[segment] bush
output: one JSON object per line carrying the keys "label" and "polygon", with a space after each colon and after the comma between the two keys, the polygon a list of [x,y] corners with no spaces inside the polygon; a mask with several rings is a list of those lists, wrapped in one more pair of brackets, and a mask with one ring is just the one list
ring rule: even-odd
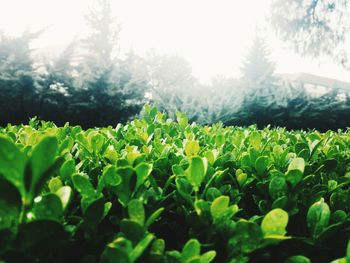
{"label": "bush", "polygon": [[0,260],[7,262],[65,262],[74,258],[84,262],[311,262],[328,262],[344,256],[349,238],[350,190],[349,154],[350,138],[349,132],[287,131],[283,128],[258,130],[253,126],[247,128],[233,127],[190,125],[186,116],[178,112],[176,121],[170,120],[155,108],[146,105],[142,118],[134,120],[125,125],[84,130],[79,126],[56,127],[53,123],[32,119],[28,125],[8,126],[0,129]]}

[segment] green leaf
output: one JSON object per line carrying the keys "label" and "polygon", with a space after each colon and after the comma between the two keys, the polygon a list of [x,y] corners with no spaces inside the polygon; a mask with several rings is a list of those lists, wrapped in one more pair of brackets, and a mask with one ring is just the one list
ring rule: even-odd
{"label": "green leaf", "polygon": [[95,190],[92,185],[88,178],[82,175],[77,174],[73,176],[72,181],[73,179],[74,188],[80,193],[82,197],[92,198],[96,196]]}
{"label": "green leaf", "polygon": [[185,172],[183,168],[181,168],[183,167],[177,164],[176,164],[172,166],[172,170],[173,174],[177,176],[181,176],[185,174]]}
{"label": "green leaf", "polygon": [[260,247],[263,242],[263,235],[260,227],[256,223],[242,220],[237,222],[235,233],[232,238],[229,239],[228,246],[228,250],[232,253],[236,252],[240,254],[243,253],[247,254],[252,252]]}
{"label": "green leaf", "polygon": [[225,213],[228,208],[229,204],[229,197],[227,196],[218,196],[212,203],[210,209],[211,214],[214,220],[218,219]]}
{"label": "green leaf", "polygon": [[107,245],[101,256],[100,263],[104,262],[107,263],[116,263],[114,262],[123,263],[130,263],[129,254],[131,253],[132,249],[132,245],[131,241],[123,237],[117,237],[117,238]]}
{"label": "green leaf", "polygon": [[272,209],[278,208],[282,208],[282,209],[286,207],[288,203],[289,200],[287,196],[282,196],[274,200],[271,206]]}
{"label": "green leaf", "polygon": [[194,257],[200,255],[200,244],[198,240],[196,239],[190,239],[185,245],[183,248],[181,255],[181,262],[185,262]]}
{"label": "green leaf", "polygon": [[157,239],[153,241],[152,244],[150,252],[151,255],[163,255],[165,250],[165,241],[162,239]]}
{"label": "green leaf", "polygon": [[259,147],[261,142],[261,136],[259,132],[257,131],[253,131],[250,135],[249,137],[250,145],[252,145],[256,150],[260,148]]}
{"label": "green leaf", "polygon": [[225,144],[225,136],[221,134],[218,134],[215,138],[215,143],[217,147],[220,147]]}
{"label": "green leaf", "polygon": [[259,176],[260,175],[264,175],[266,172],[268,167],[269,159],[265,156],[261,156],[257,158],[255,164],[255,168]]}
{"label": "green leaf", "polygon": [[67,207],[69,203],[72,198],[72,190],[70,186],[63,186],[57,190],[55,194],[60,198],[62,205],[64,211]]}
{"label": "green leaf", "polygon": [[279,208],[276,208],[268,213],[264,218],[261,225],[262,231],[266,239],[267,237],[277,235],[284,236],[286,232],[286,228],[288,223],[288,213],[283,210]]}
{"label": "green leaf", "polygon": [[246,182],[248,177],[246,173],[238,173],[240,174],[236,174],[236,178],[240,186],[243,186]]}
{"label": "green leaf", "polygon": [[289,257],[283,262],[286,263],[311,263],[310,259],[304,256],[300,255],[297,255]]}
{"label": "green leaf", "polygon": [[190,141],[188,141],[185,146],[185,150],[186,156],[197,156],[200,149],[200,147],[198,141],[192,140]]}
{"label": "green leaf", "polygon": [[0,136],[0,173],[18,189],[23,196],[25,190],[24,187],[24,182],[23,178],[26,160],[25,155],[17,148],[15,144],[8,140],[7,138]]}
{"label": "green leaf", "polygon": [[216,252],[214,251],[209,251],[207,252],[202,255],[201,254],[201,258],[200,262],[203,263],[209,263],[213,261],[216,255]]}
{"label": "green leaf", "polygon": [[139,224],[138,223],[128,219],[123,219],[120,223],[120,230],[124,233],[127,238],[135,243],[135,242],[139,242],[142,238],[144,236],[145,232],[144,228]]}
{"label": "green leaf", "polygon": [[30,196],[33,197],[37,196],[41,191],[43,187],[46,183],[49,178],[50,178],[58,171],[64,160],[64,158],[62,157],[58,157],[54,162],[40,177],[37,181],[33,182],[32,187],[30,192]]}
{"label": "green leaf", "polygon": [[143,253],[147,248],[153,240],[155,237],[153,234],[149,233],[139,242],[138,243],[131,252],[129,256],[131,262],[135,262]]}
{"label": "green leaf", "polygon": [[36,220],[40,219],[51,220],[59,222],[61,222],[63,217],[63,209],[62,204],[60,198],[55,194],[51,193],[37,198],[34,203],[33,210],[34,216]]}
{"label": "green leaf", "polygon": [[286,175],[286,179],[294,188],[303,178],[303,173],[301,171],[297,170],[289,170],[290,171],[287,171]]}
{"label": "green leaf", "polygon": [[117,169],[117,174],[119,175],[122,180],[122,182],[115,187],[115,192],[118,196],[119,200],[123,206],[127,206],[127,205],[134,190],[136,185],[137,177],[133,168],[129,166],[125,166]]}
{"label": "green leaf", "polygon": [[346,252],[346,258],[347,262],[350,262],[350,240],[349,240],[347,245]]}
{"label": "green leaf", "polygon": [[324,229],[328,226],[330,218],[330,211],[329,207],[327,203],[325,203],[323,198],[322,198],[317,202],[310,206],[310,207],[307,214],[307,225],[312,237],[315,238],[321,234]]}
{"label": "green leaf", "polygon": [[162,207],[158,209],[150,215],[146,221],[145,225],[146,229],[150,227],[149,226],[153,224],[160,216],[163,211],[164,211],[164,207]]}
{"label": "green leaf", "polygon": [[294,158],[291,162],[288,167],[288,171],[294,170],[298,170],[302,173],[304,173],[305,165],[305,160],[302,158]]}
{"label": "green leaf", "polygon": [[62,182],[59,177],[56,177],[52,178],[49,182],[48,187],[49,185],[50,192],[54,193],[60,188],[63,186]]}
{"label": "green leaf", "polygon": [[148,164],[143,162],[139,164],[135,167],[135,168],[137,176],[136,188],[140,187],[145,181],[151,173],[153,168],[152,164]]}
{"label": "green leaf", "polygon": [[181,128],[185,128],[188,124],[188,119],[186,115],[179,112],[176,113],[177,121],[179,124]]}
{"label": "green leaf", "polygon": [[114,187],[118,185],[122,182],[121,177],[118,175],[116,166],[114,165],[107,165],[103,170],[103,172],[101,177],[99,180],[97,189],[98,193],[101,193],[104,187]]}
{"label": "green leaf", "polygon": [[29,161],[31,165],[30,165],[32,173],[32,182],[31,184],[33,189],[45,174],[55,162],[55,158],[57,153],[58,147],[58,142],[56,137],[44,137],[35,147],[33,150]]}
{"label": "green leaf", "polygon": [[133,199],[135,200],[131,200],[128,205],[128,210],[129,218],[133,221],[137,223],[141,226],[143,226],[145,221],[145,214],[144,207],[141,201],[137,199]]}
{"label": "green leaf", "polygon": [[190,164],[187,170],[186,171],[186,177],[193,187],[195,191],[198,191],[201,184],[206,174],[207,168],[207,162],[205,158],[197,157],[193,157],[191,158],[190,159]]}
{"label": "green leaf", "polygon": [[305,167],[305,162],[303,158],[294,158],[289,165],[286,174],[286,178],[288,182],[290,182],[293,187],[294,187],[302,180]]}
{"label": "green leaf", "polygon": [[16,232],[19,221],[19,219],[22,203],[20,194],[17,188],[10,182],[0,177],[0,230],[5,229],[10,229],[14,233]]}
{"label": "green leaf", "polygon": [[287,186],[286,180],[284,177],[280,176],[276,176],[274,177],[273,177],[269,184],[269,191],[270,195],[272,198],[274,200],[286,194],[288,189]]}
{"label": "green leaf", "polygon": [[90,143],[94,152],[99,153],[102,148],[105,141],[105,140],[104,136],[98,133],[90,133],[88,136],[89,140],[90,138]]}
{"label": "green leaf", "polygon": [[62,165],[59,172],[60,176],[64,182],[70,180],[71,176],[76,172],[75,163],[74,159],[70,159],[70,160],[65,161]]}

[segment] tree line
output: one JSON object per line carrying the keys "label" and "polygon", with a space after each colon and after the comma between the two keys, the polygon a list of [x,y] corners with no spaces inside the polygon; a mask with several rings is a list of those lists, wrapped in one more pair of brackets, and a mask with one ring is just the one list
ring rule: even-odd
{"label": "tree line", "polygon": [[350,111],[350,94],[333,88],[321,96],[312,96],[304,87],[305,83],[288,81],[274,73],[275,65],[271,61],[262,37],[256,36],[242,66],[243,78],[237,79],[220,76],[213,78],[210,84],[201,84],[192,74],[190,64],[183,58],[177,56],[161,55],[151,52],[144,58],[131,51],[122,55],[118,52],[119,35],[120,27],[115,22],[109,0],[100,0],[99,6],[86,15],[86,22],[90,29],[90,34],[82,39],[75,40],[64,49],[59,56],[52,58],[39,57],[31,48],[31,42],[39,37],[43,32],[24,32],[20,37],[13,37],[0,33],[0,108],[1,112],[0,125],[27,123],[30,118],[36,116],[40,119],[53,121],[60,126],[67,122],[87,127],[115,125],[119,122],[125,122],[138,114],[146,103],[152,103],[174,119],[178,111],[186,113],[190,120],[203,124],[209,124],[222,121],[224,125],[248,125],[255,124],[261,127],[269,125],[286,127],[290,129],[315,128],[322,130],[344,128],[350,125],[350,121],[347,117]]}

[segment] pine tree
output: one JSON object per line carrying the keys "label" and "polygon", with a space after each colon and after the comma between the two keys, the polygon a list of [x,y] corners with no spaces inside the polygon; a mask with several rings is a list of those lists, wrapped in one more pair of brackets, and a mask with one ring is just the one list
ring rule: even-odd
{"label": "pine tree", "polygon": [[36,114],[37,80],[38,76],[33,66],[34,63],[30,46],[30,43],[40,35],[42,31],[36,32],[24,32],[20,37],[10,37],[0,33],[0,88],[1,92],[0,97],[0,106],[6,114],[3,115],[1,119],[1,124],[5,124],[9,122],[14,123],[26,122],[28,119]]}
{"label": "pine tree", "polygon": [[275,68],[275,63],[271,62],[269,58],[269,53],[265,45],[264,39],[256,35],[253,41],[253,44],[247,56],[242,69],[243,77],[248,81],[253,83],[257,83],[263,81],[269,80],[273,75]]}
{"label": "pine tree", "polygon": [[277,79],[274,75],[275,65],[276,64],[269,59],[269,53],[265,45],[264,39],[256,34],[251,48],[249,51],[243,66],[242,70],[245,89],[244,90],[244,99],[240,110],[239,118],[245,122],[239,124],[250,124],[254,123],[260,126],[266,125],[270,123],[272,116],[276,115],[279,111],[279,104],[276,100],[276,94],[280,92],[276,84]]}
{"label": "pine tree", "polygon": [[[132,105],[128,102],[137,95],[129,91],[130,85],[123,80],[127,79],[130,83],[132,74],[126,70],[124,61],[118,57],[118,39],[120,28],[113,15],[111,4],[111,0],[99,0],[97,6],[90,11],[86,16],[86,20],[87,24],[90,29],[90,33],[83,41],[84,48],[83,59],[81,63],[81,73],[80,78],[81,90],[80,95],[76,97],[77,117],[83,126],[100,126],[112,124],[125,121],[130,117],[138,113],[142,107],[141,103]],[[137,89],[138,94],[137,98],[143,98],[145,89]]]}

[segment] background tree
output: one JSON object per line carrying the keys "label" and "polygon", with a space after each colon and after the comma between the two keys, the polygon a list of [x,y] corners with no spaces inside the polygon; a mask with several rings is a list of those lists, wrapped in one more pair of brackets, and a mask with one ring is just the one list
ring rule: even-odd
{"label": "background tree", "polygon": [[175,117],[176,111],[186,112],[190,120],[195,121],[197,120],[200,103],[198,99],[200,96],[200,87],[198,82],[193,75],[191,67],[187,60],[178,56],[158,55],[154,53],[150,53],[147,59],[149,78],[149,83],[152,102],[161,110],[165,110],[170,117]]}
{"label": "background tree", "polygon": [[37,32],[33,33],[29,32],[24,32],[20,37],[9,37],[2,33],[0,35],[0,88],[1,92],[0,97],[0,104],[4,114],[1,115],[1,123],[16,123],[28,121],[29,117],[37,112],[37,94],[36,89],[37,85],[38,75],[35,71],[34,66],[34,61],[32,57],[32,51],[30,47],[31,41],[37,38],[42,32]]}
{"label": "background tree", "polygon": [[334,58],[335,62],[339,63],[350,70],[349,57],[349,50],[347,46],[349,40],[348,36],[350,23],[348,0],[273,0],[271,12],[272,12],[271,21],[278,34],[283,40],[292,44],[297,52],[303,55],[315,57],[325,54]]}
{"label": "background tree", "polygon": [[75,70],[73,63],[76,56],[77,42],[73,41],[56,58],[51,58],[45,57],[44,60],[38,70],[40,75],[38,91],[39,99],[38,106],[39,110],[38,117],[45,120],[51,120],[60,125],[63,125],[66,121],[70,120],[73,115],[74,110],[71,106],[71,103],[78,91],[75,86],[74,72]]}
{"label": "background tree", "polygon": [[251,124],[255,123],[259,126],[267,125],[271,119],[272,116],[278,113],[280,106],[277,100],[279,96],[275,95],[282,92],[282,90],[277,84],[278,78],[274,75],[275,63],[270,60],[268,51],[263,38],[256,34],[252,46],[248,52],[248,54],[242,68],[243,80],[242,86],[245,88],[242,91],[244,98],[238,113],[234,118],[240,125],[245,124]]}
{"label": "background tree", "polygon": [[108,124],[122,122],[133,116],[139,112],[141,108],[141,103],[133,104],[127,103],[128,100],[143,99],[144,97],[145,89],[138,88],[130,92],[130,88],[129,81],[133,81],[131,77],[133,73],[127,71],[121,66],[127,63],[118,57],[118,38],[120,29],[113,15],[110,1],[106,0],[99,0],[98,5],[91,9],[89,14],[86,17],[86,21],[91,33],[83,40],[83,47],[84,49],[80,66],[80,89],[79,96],[75,96],[74,106],[77,111],[76,119],[85,126],[92,126],[97,125],[102,126]]}

